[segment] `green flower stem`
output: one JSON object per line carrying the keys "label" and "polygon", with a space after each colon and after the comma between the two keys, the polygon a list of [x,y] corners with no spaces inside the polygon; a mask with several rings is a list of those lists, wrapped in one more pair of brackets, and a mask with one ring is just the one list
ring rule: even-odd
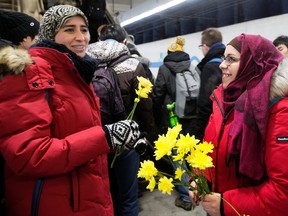
{"label": "green flower stem", "polygon": [[112,161],[110,168],[113,168],[116,158],[122,154],[125,149],[125,148],[126,147],[122,146],[118,148],[117,148]]}
{"label": "green flower stem", "polygon": [[[122,146],[118,148],[117,148],[115,153],[110,167],[113,168],[116,158],[122,154],[125,149],[124,145]],[[128,114],[127,120],[132,120],[137,106],[138,102],[134,102],[134,104],[132,110],[129,115]]]}
{"label": "green flower stem", "polygon": [[151,148],[152,149],[154,150],[154,147],[149,141],[148,144]]}
{"label": "green flower stem", "polygon": [[127,120],[132,120],[136,109],[138,103],[134,102],[132,110],[129,115],[128,114]]}
{"label": "green flower stem", "polygon": [[174,178],[174,176],[164,172],[160,171],[158,171],[158,173],[159,177],[163,177],[164,176]]}
{"label": "green flower stem", "polygon": [[242,216],[241,215],[231,203],[226,200],[222,197],[220,198],[233,209],[238,216]]}
{"label": "green flower stem", "polygon": [[171,156],[168,156],[168,158],[171,163],[172,164],[173,164],[173,160],[172,160]]}
{"label": "green flower stem", "polygon": [[[117,157],[120,156],[125,149],[124,145],[116,149],[116,151],[110,167],[113,168],[113,166]],[[138,102],[136,103],[135,101],[132,109],[132,110],[129,115],[128,114],[127,120],[132,120],[137,106]]]}

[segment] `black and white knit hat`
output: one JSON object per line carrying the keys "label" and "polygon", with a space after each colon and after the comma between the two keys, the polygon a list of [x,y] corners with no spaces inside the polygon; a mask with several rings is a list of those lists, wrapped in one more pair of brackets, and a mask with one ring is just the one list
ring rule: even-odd
{"label": "black and white knit hat", "polygon": [[39,41],[40,40],[46,39],[53,40],[54,42],[55,36],[63,25],[71,18],[75,16],[82,16],[87,26],[88,26],[88,21],[85,15],[81,10],[76,7],[69,5],[55,5],[57,6],[50,7],[44,14],[40,23],[39,37]]}
{"label": "black and white knit hat", "polygon": [[19,12],[11,11],[0,10],[0,37],[3,39],[11,41],[13,44],[17,45],[25,38],[29,36],[33,39],[37,34],[38,36],[39,26],[39,22],[34,18],[24,13]]}

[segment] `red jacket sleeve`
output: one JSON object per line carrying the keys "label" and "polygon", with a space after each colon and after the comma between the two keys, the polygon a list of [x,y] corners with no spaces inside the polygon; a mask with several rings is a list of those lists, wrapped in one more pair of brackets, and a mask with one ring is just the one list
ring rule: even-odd
{"label": "red jacket sleeve", "polygon": [[[66,119],[77,118],[72,121],[76,123],[72,127],[67,119],[64,125],[68,128],[62,127],[63,130],[71,130],[73,127],[74,132],[60,138],[56,138],[51,135],[52,121],[53,117],[47,101],[45,98],[45,91],[31,91],[27,86],[27,82],[24,75],[11,75],[6,77],[2,80],[0,92],[0,146],[1,152],[4,157],[9,168],[18,175],[33,177],[35,178],[59,175],[69,172],[77,167],[94,160],[101,154],[107,154],[110,150],[106,140],[104,132],[101,125],[97,125],[90,117],[92,108],[89,109],[88,102],[85,110],[82,103],[76,105],[82,108],[84,113],[69,113],[64,109],[62,113],[58,119],[64,119],[61,115],[66,115]],[[8,87],[12,82],[15,86]]]}

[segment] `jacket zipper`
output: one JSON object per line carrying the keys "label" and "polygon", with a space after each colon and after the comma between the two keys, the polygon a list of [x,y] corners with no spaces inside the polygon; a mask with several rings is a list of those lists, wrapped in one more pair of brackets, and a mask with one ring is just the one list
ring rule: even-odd
{"label": "jacket zipper", "polygon": [[219,100],[215,94],[213,90],[212,97],[214,97],[217,104],[219,108],[223,118],[223,120],[221,124],[221,128],[219,137],[217,143],[216,153],[215,170],[215,180],[214,189],[213,186],[213,181],[212,184],[212,188],[214,192],[217,187],[218,189],[218,180],[217,182],[218,176],[218,153],[221,139],[223,135],[224,129],[224,128],[226,121],[224,118],[224,113],[223,109]]}

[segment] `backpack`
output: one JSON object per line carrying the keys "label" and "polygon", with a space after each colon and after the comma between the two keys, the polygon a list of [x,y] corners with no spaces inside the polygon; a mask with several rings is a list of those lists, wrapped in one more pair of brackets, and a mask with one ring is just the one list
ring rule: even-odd
{"label": "backpack", "polygon": [[179,118],[190,118],[196,115],[197,113],[197,101],[199,93],[200,87],[200,76],[199,72],[195,69],[191,70],[187,70],[177,73],[176,74],[176,93],[175,108],[175,112]]}
{"label": "backpack", "polygon": [[92,80],[93,87],[96,94],[100,100],[100,108],[102,124],[110,124],[115,122],[126,118],[125,109],[119,85],[119,80],[117,75],[113,68],[117,64],[121,62],[130,57],[131,56],[122,56],[111,62],[106,63],[102,64],[98,67],[94,73]]}

